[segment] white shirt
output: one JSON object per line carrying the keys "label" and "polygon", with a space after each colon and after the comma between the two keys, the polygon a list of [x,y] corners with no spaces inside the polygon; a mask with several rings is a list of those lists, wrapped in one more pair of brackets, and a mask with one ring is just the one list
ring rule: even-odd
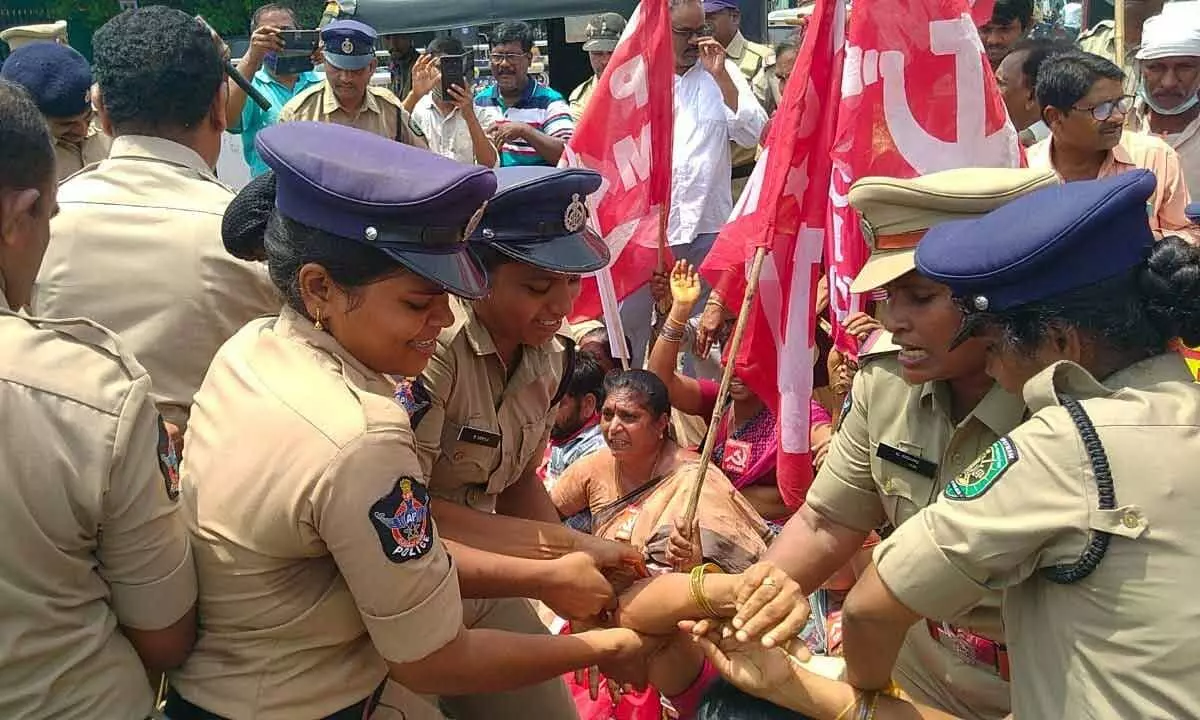
{"label": "white shirt", "polygon": [[[421,98],[417,103],[411,115],[412,120],[424,134],[431,151],[442,156],[467,164],[477,164],[467,122],[459,109],[455,107],[446,115],[436,106],[431,93]],[[475,114],[485,132],[499,119],[503,119],[503,115],[497,108],[473,106]]]}
{"label": "white shirt", "polygon": [[733,209],[730,142],[749,148],[757,147],[768,117],[741,72],[733,62],[726,59],[726,70],[738,90],[738,107],[735,113],[725,105],[719,85],[699,62],[685,73],[675,77],[672,199],[668,225],[668,239],[671,246],[690,244],[698,234],[718,232],[727,221]]}

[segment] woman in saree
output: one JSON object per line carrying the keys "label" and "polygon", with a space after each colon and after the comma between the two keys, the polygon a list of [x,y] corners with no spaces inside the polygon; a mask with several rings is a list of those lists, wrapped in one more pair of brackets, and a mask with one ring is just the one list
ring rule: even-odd
{"label": "woman in saree", "polygon": [[769,532],[765,522],[718,468],[710,466],[705,477],[692,532],[684,534],[679,526],[698,467],[698,455],[676,444],[670,431],[670,407],[666,387],[652,372],[631,370],[607,376],[600,425],[607,447],[570,466],[550,493],[560,515],[567,518],[587,508],[593,515],[592,535],[628,543],[641,551],[651,572],[673,568],[684,571],[708,561],[729,573],[741,572],[755,562],[765,550]]}

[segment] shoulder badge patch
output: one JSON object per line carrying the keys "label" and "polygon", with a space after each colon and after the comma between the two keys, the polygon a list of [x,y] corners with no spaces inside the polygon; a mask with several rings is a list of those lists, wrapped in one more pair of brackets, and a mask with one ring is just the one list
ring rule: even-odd
{"label": "shoulder badge patch", "polygon": [[433,535],[429,509],[429,499],[427,490],[423,484],[410,477],[403,477],[397,480],[391,492],[378,500],[370,508],[369,519],[380,540],[383,551],[392,563],[403,563],[423,556],[433,547]]}
{"label": "shoulder badge patch", "polygon": [[1009,438],[1004,437],[994,443],[970,466],[959,474],[946,488],[944,494],[948,500],[972,500],[983,496],[1019,457],[1015,447]]}
{"label": "shoulder badge patch", "polygon": [[159,416],[158,423],[159,434],[156,452],[160,471],[163,476],[167,496],[173,502],[177,501],[180,491],[179,461],[178,456],[163,419]]}

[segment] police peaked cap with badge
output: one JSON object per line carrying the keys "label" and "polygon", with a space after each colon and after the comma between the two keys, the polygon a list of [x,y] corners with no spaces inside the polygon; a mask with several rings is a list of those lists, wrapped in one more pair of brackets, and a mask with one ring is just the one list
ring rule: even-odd
{"label": "police peaked cap with badge", "polygon": [[325,61],[336,68],[350,71],[364,69],[375,57],[375,45],[378,35],[374,28],[364,23],[353,20],[335,20],[327,25],[321,30],[322,50]]}
{"label": "police peaked cap with badge", "polygon": [[[1145,260],[1155,239],[1149,224],[1148,203],[1156,188],[1155,175],[1139,168],[1107,179],[1074,182],[1042,189],[1001,207],[978,219],[943,223],[929,230],[918,244],[915,263],[922,274],[949,287],[968,314],[1000,313],[1119,276]],[[970,335],[971,322],[966,323],[960,340]]]}
{"label": "police peaked cap with badge", "polygon": [[1059,183],[1054,173],[1048,170],[997,168],[963,168],[937,172],[910,179],[883,177],[864,177],[853,183],[847,199],[860,215],[864,235],[871,249],[870,257],[851,284],[851,292],[862,293],[877,289],[913,270],[915,266],[913,257],[918,242],[928,229],[946,221],[978,217],[1030,192]]}
{"label": "police peaked cap with badge", "polygon": [[595,16],[590,19],[586,29],[586,39],[582,48],[586,52],[610,52],[614,51],[626,26],[626,19],[619,14],[610,12]]}
{"label": "police peaked cap with badge", "polygon": [[509,167],[496,170],[498,186],[470,240],[472,244],[490,247],[518,261],[554,272],[569,274],[593,272],[607,266],[610,256],[608,245],[587,226],[589,215],[587,196],[599,188],[602,180],[597,172],[580,168]]}
{"label": "police peaked cap with badge", "polygon": [[11,53],[0,68],[0,78],[22,86],[27,90],[42,114],[50,118],[71,118],[79,115],[90,107],[90,91],[93,81],[91,70],[87,61],[80,53],[69,46],[49,41],[39,41],[22,45]]}
{"label": "police peaked cap with badge", "polygon": [[462,297],[479,298],[487,293],[486,274],[465,241],[496,188],[496,177],[489,169],[464,164],[358,129],[330,123],[294,122],[270,126],[255,136],[256,148],[276,177],[276,210],[297,223],[379,250],[413,272]]}

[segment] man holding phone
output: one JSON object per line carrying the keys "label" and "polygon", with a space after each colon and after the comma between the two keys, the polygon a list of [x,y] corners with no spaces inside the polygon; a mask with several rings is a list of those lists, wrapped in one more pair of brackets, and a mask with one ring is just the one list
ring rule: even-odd
{"label": "man holding phone", "polygon": [[[256,151],[254,139],[259,131],[276,123],[283,107],[294,97],[309,87],[320,83],[320,78],[312,71],[312,60],[300,66],[281,60],[289,49],[285,40],[285,33],[297,34],[298,24],[293,10],[283,5],[272,3],[258,8],[253,15],[251,45],[238,64],[239,74],[250,79],[251,85],[271,101],[271,107],[264,111],[256,103],[247,101],[246,93],[232,81],[228,81],[229,99],[226,111],[227,130],[231,133],[243,135],[243,154],[252,176],[258,176],[268,169]],[[315,31],[312,50],[316,50]]]}
{"label": "man holding phone", "polygon": [[419,127],[433,152],[463,163],[495,168],[499,163],[498,152],[486,133],[504,116],[497,108],[475,106],[470,89],[470,56],[466,54],[460,40],[442,35],[430,42],[425,53],[415,64],[412,75],[412,90],[405,99],[405,109],[411,113],[413,123]]}

